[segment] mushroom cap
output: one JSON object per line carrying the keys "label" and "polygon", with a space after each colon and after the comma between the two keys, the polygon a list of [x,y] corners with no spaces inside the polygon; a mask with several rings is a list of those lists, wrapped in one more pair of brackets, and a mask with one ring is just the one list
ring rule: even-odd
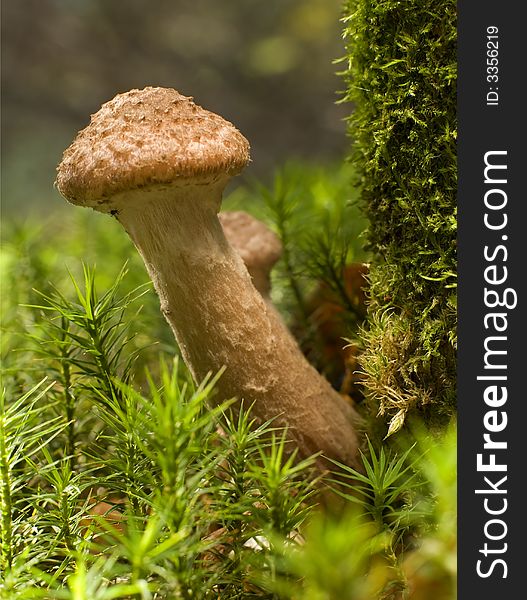
{"label": "mushroom cap", "polygon": [[104,105],[92,116],[89,125],[78,133],[70,147],[64,152],[62,160],[57,169],[56,185],[61,194],[71,203],[92,206],[104,203],[106,199],[125,191],[153,185],[204,183],[239,173],[249,161],[249,143],[233,124],[195,104],[190,97],[186,97],[171,88],[147,87],[142,90],[134,89],[118,95]]}
{"label": "mushroom cap", "polygon": [[273,232],[262,222],[243,211],[225,211],[218,215],[228,242],[239,254],[250,272],[257,269],[269,272],[282,254],[282,244],[277,235]]}

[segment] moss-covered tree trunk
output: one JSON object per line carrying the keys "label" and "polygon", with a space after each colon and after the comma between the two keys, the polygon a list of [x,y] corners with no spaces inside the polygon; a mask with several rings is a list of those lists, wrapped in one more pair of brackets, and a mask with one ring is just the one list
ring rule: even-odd
{"label": "moss-covered tree trunk", "polygon": [[361,177],[363,207],[370,221],[366,239],[374,257],[371,273],[369,328],[364,337],[365,351],[362,362],[369,404],[390,420],[390,432],[398,430],[409,410],[421,409],[431,421],[441,420],[454,410],[456,389],[456,96],[456,2],[452,0],[347,0],[344,24],[348,59],[346,74],[347,98],[353,104],[349,127],[352,143],[352,160],[358,167]]}

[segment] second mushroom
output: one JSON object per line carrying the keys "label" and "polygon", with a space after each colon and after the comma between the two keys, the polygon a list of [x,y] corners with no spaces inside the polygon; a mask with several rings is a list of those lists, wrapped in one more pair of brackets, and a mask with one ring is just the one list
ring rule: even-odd
{"label": "second mushroom", "polygon": [[[196,380],[226,367],[218,383],[218,399],[235,397],[253,405],[252,414],[259,422],[274,418],[275,425],[287,427],[288,435],[303,458],[320,451],[325,456],[350,465],[357,465],[358,442],[354,424],[356,416],[352,408],[308,362],[275,313],[256,290],[240,257],[227,241],[218,218],[223,190],[229,179],[240,172],[249,160],[249,143],[232,124],[195,104],[192,99],[166,88],[146,88],[121,94],[102,106],[65,152],[57,173],[57,188],[72,203],[114,215],[128,233],[142,257],[160,299],[161,309],[173,331],[185,362]],[[328,465],[320,459],[321,468]]]}

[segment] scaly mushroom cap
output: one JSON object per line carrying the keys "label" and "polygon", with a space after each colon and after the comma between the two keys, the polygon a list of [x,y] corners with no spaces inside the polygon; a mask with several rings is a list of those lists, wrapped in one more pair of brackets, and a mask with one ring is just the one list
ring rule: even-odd
{"label": "scaly mushroom cap", "polygon": [[56,186],[61,193],[70,203],[95,207],[118,193],[147,186],[212,182],[222,176],[231,176],[240,172],[249,161],[249,143],[233,125],[221,117],[198,106],[191,99],[170,88],[148,87],[142,90],[135,89],[119,95],[105,104],[91,118],[90,124],[78,134],[71,146],[65,151],[57,172]]}
{"label": "scaly mushroom cap", "polygon": [[218,214],[226,237],[231,246],[236,250],[243,260],[249,271],[253,269],[264,269],[269,272],[282,254],[282,245],[277,235],[262,222],[243,211],[226,211]]}
{"label": "scaly mushroom cap", "polygon": [[270,291],[270,272],[282,253],[282,244],[277,235],[273,232],[262,222],[243,211],[234,211],[230,212],[222,212],[218,214],[226,239],[241,257],[252,279],[253,284],[264,298],[268,299]]}

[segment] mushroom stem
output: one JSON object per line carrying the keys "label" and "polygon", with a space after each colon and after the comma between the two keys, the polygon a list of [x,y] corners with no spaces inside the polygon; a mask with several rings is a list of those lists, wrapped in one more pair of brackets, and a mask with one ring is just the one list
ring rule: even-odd
{"label": "mushroom stem", "polygon": [[[117,216],[141,254],[160,299],[161,308],[174,333],[184,359],[195,379],[200,381],[208,372],[227,367],[218,383],[219,398],[238,397],[253,405],[252,414],[260,423],[274,417],[276,425],[287,426],[289,438],[298,446],[300,458],[320,451],[327,457],[356,466],[358,444],[353,424],[354,410],[306,360],[291,336],[285,334],[283,325],[255,288],[241,258],[227,242],[217,215],[220,207],[222,192],[228,178],[223,177],[207,185],[154,186],[116,194],[103,209]],[[321,459],[319,465],[327,469],[327,463]]]}

